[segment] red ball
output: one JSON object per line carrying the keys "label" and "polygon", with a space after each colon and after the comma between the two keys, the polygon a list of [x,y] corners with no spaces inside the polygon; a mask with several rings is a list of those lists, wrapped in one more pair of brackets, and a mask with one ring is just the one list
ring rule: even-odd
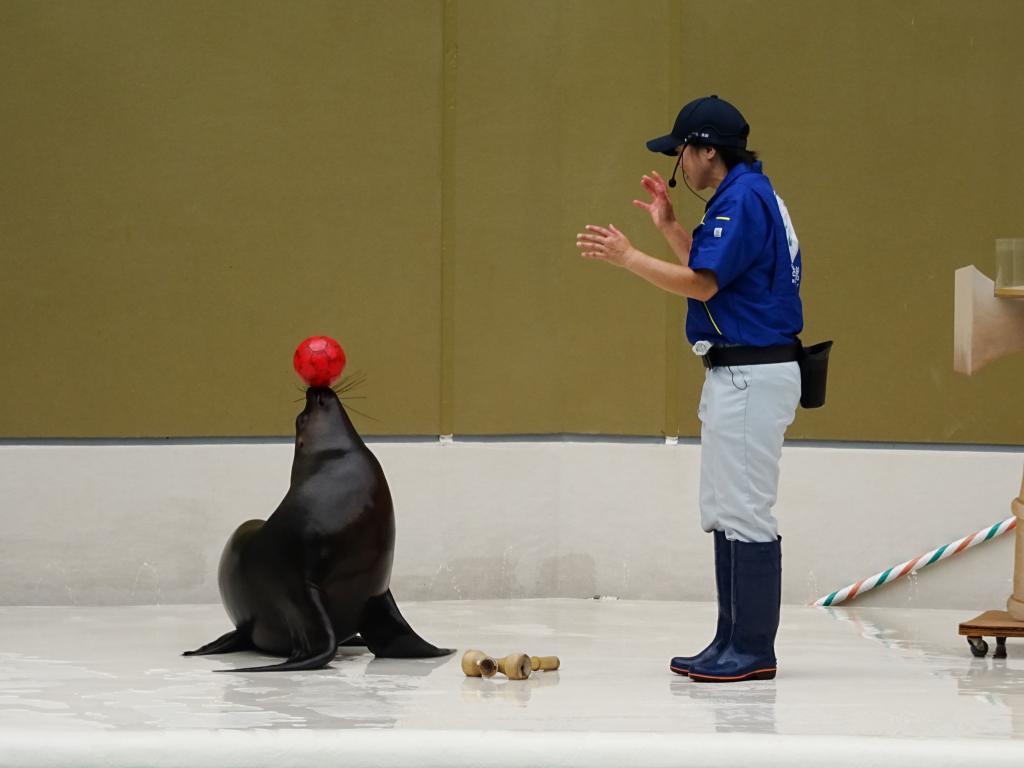
{"label": "red ball", "polygon": [[300,378],[311,387],[330,386],[341,374],[346,363],[345,353],[337,341],[332,338],[324,336],[312,336],[301,342],[296,349],[293,359],[293,365]]}

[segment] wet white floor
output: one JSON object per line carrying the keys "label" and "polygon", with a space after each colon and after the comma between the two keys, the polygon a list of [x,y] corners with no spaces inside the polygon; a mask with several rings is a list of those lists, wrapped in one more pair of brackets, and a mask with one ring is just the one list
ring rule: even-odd
{"label": "wet white floor", "polygon": [[[338,765],[700,765],[901,765],[922,761],[953,766],[968,758],[1006,766],[1024,760],[1024,640],[1008,640],[1009,659],[973,658],[956,625],[972,616],[959,611],[785,607],[778,643],[779,675],[775,681],[718,685],[696,684],[667,670],[670,656],[700,650],[714,627],[712,604],[558,599],[400,603],[411,624],[429,640],[461,651],[441,660],[377,660],[368,654],[343,651],[328,669],[298,673],[213,674],[267,658],[252,653],[184,658],[179,653],[207,642],[230,628],[219,605],[96,608],[62,607],[0,607],[0,765],[274,765],[319,765],[325,757],[344,758]],[[514,651],[561,656],[562,669],[522,681],[465,679],[458,664],[462,650],[476,647],[497,656]]]}

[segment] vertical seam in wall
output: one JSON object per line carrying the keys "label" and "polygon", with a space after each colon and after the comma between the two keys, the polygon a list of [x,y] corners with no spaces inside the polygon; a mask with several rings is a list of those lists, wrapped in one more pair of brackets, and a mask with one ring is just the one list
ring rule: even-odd
{"label": "vertical seam in wall", "polygon": [[679,321],[678,304],[682,299],[678,295],[668,293],[665,299],[665,395],[663,432],[666,437],[679,437],[679,428],[680,374],[678,341],[678,329]]}
{"label": "vertical seam in wall", "polygon": [[443,0],[442,39],[443,68],[442,73],[441,164],[441,367],[440,394],[440,435],[453,435],[454,346],[455,230],[455,156],[457,47],[457,24],[458,0]]}
{"label": "vertical seam in wall", "polygon": [[[681,394],[679,334],[680,320],[680,305],[685,299],[674,294],[665,293],[665,399],[663,432],[666,437],[678,437],[680,433],[680,404]],[[684,14],[681,0],[669,0],[668,17],[668,32],[674,40],[678,34],[681,38],[684,28]],[[666,113],[671,112],[681,90],[681,66],[670,66],[667,81],[669,92],[669,103],[664,105]],[[669,45],[670,50],[676,50]]]}

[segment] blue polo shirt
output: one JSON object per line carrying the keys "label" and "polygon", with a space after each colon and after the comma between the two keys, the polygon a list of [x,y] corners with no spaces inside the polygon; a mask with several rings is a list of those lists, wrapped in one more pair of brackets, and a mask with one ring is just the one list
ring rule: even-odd
{"label": "blue polo shirt", "polygon": [[704,217],[694,232],[688,264],[693,270],[706,269],[715,273],[720,289],[707,303],[688,298],[686,330],[689,341],[707,340],[716,343],[768,346],[793,343],[803,327],[802,305],[799,294],[801,267],[799,244],[786,207],[774,191],[759,162],[734,165],[706,206]]}

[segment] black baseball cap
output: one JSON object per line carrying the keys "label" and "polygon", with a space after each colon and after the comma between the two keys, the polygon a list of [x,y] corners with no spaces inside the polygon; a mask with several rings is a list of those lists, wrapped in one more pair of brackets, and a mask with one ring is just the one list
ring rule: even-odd
{"label": "black baseball cap", "polygon": [[680,111],[670,134],[650,140],[646,144],[648,150],[675,157],[677,147],[682,144],[696,144],[745,149],[749,126],[738,109],[728,102],[715,95],[694,99],[685,105]]}

